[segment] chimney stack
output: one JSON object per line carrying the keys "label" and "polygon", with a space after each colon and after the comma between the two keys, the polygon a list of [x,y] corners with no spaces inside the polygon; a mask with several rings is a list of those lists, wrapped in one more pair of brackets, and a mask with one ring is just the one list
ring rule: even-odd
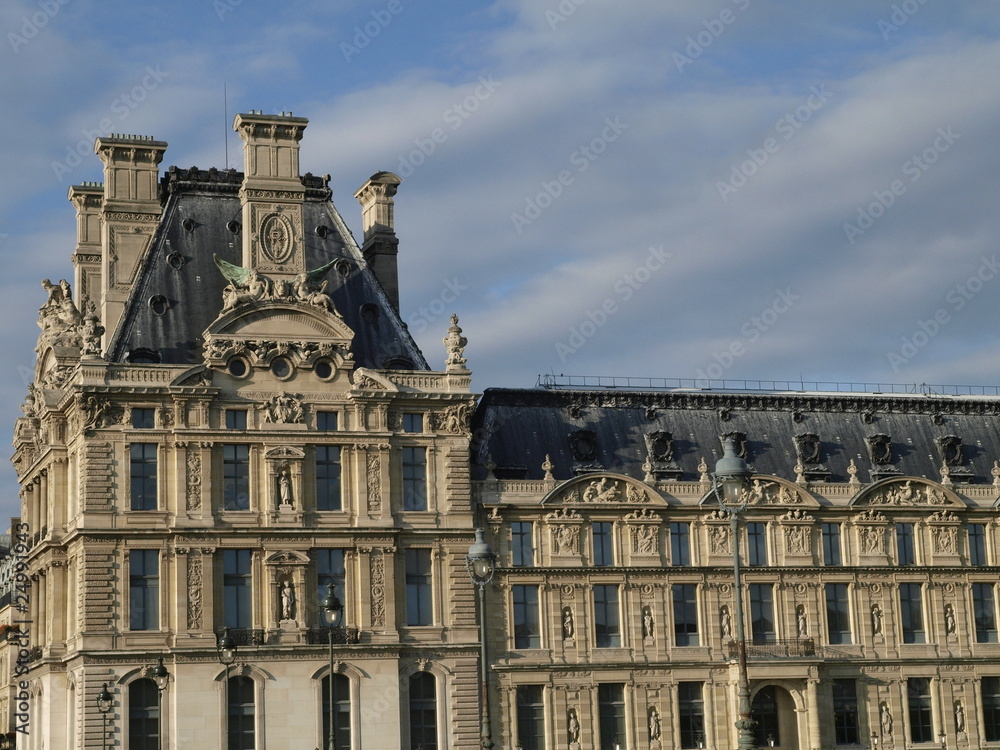
{"label": "chimney stack", "polygon": [[98,182],[86,182],[69,187],[68,198],[76,208],[77,222],[77,244],[72,259],[74,267],[74,287],[78,308],[85,313],[87,300],[99,305],[102,297],[101,267],[103,251],[101,241],[101,208],[104,195],[104,185]]}
{"label": "chimney stack", "polygon": [[385,292],[395,311],[399,311],[399,296],[397,263],[398,241],[394,229],[394,212],[393,197],[402,181],[396,174],[382,171],[375,174],[354,194],[361,205],[364,239],[362,250],[365,258]]}

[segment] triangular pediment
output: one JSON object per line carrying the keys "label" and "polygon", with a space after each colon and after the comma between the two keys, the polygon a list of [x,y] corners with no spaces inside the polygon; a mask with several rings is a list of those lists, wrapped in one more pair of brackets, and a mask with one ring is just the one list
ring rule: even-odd
{"label": "triangular pediment", "polygon": [[632,505],[641,504],[666,505],[664,498],[647,485],[631,477],[619,474],[603,472],[570,479],[558,486],[541,501],[543,505],[625,504]]}
{"label": "triangular pediment", "polygon": [[906,507],[966,508],[965,503],[949,488],[939,483],[919,477],[895,477],[882,480],[866,487],[851,500],[851,505],[887,508]]}

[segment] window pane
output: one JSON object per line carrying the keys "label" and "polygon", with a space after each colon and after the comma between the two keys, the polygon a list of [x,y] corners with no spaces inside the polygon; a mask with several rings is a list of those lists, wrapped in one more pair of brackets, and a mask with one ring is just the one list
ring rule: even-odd
{"label": "window pane", "polygon": [[518,740],[523,750],[545,750],[543,688],[539,685],[529,685],[527,686],[518,686],[516,695],[517,709]]}
{"label": "window pane", "polygon": [[155,428],[155,410],[151,408],[132,408],[132,427],[138,429],[151,429]]}
{"label": "window pane", "polygon": [[858,713],[858,703],[856,691],[856,682],[852,679],[834,679],[833,684],[833,703],[836,744],[840,745],[859,744]]}
{"label": "window pane", "polygon": [[225,510],[249,510],[249,446],[244,444],[225,444],[223,448],[224,475],[223,480],[223,501]]}
{"label": "window pane", "polygon": [[247,410],[226,410],[226,429],[244,430],[247,429]]}
{"label": "window pane", "polygon": [[672,586],[673,592],[674,628],[675,645],[680,646],[699,646],[697,615],[697,586],[693,584],[676,584]]}
{"label": "window pane", "polygon": [[768,564],[766,540],[766,523],[747,523],[748,552],[748,563],[752,566],[765,566]]}
{"label": "window pane", "polygon": [[613,564],[613,547],[612,524],[608,522],[593,523],[594,566],[608,566]]}
{"label": "window pane", "polygon": [[255,750],[255,718],[254,685],[252,678],[241,676],[236,676],[229,679],[228,695],[229,699],[228,714],[228,750]]}
{"label": "window pane", "polygon": [[[351,750],[350,697],[350,681],[347,676],[336,673],[333,677],[333,700],[334,746],[335,750]],[[326,676],[321,681],[322,699],[324,750],[329,748],[328,740],[330,731],[330,677]]]}
{"label": "window pane", "polygon": [[913,565],[915,562],[914,552],[913,527],[913,523],[896,523],[896,530],[897,554],[898,565],[903,566]]}
{"label": "window pane", "polygon": [[618,587],[614,585],[595,585],[593,589],[595,616],[595,641],[597,647],[620,647],[620,631],[618,601]]}
{"label": "window pane", "polygon": [[252,554],[250,550],[223,550],[223,573],[225,625],[232,628],[248,628],[252,626],[251,602],[251,586],[252,582],[251,569]]}
{"label": "window pane", "polygon": [[984,737],[986,741],[995,742],[1000,740],[1000,677],[991,676],[982,678],[981,684],[984,724]]}
{"label": "window pane", "polygon": [[438,747],[437,740],[436,681],[432,673],[422,672],[411,676],[409,683],[409,702],[410,744],[411,750],[434,750]]}
{"label": "window pane", "polygon": [[417,414],[407,413],[402,416],[403,431],[409,433],[423,433],[423,414]]}
{"label": "window pane", "polygon": [[342,509],[341,492],[341,473],[340,446],[316,446],[316,483],[317,509],[321,511],[333,511]]}
{"label": "window pane", "polygon": [[429,625],[433,623],[432,608],[431,554],[429,549],[407,549],[405,553],[407,608],[407,624],[412,626]]}
{"label": "window pane", "polygon": [[680,734],[680,748],[697,748],[699,741],[704,742],[704,717],[703,692],[703,682],[678,682],[678,711]]}
{"label": "window pane", "polygon": [[159,750],[159,716],[158,691],[156,685],[152,679],[143,678],[130,683],[128,691],[129,731],[129,750]]}
{"label": "window pane", "polygon": [[926,643],[922,614],[922,590],[920,584],[912,583],[899,583],[900,613],[904,643]]}
{"label": "window pane", "polygon": [[757,724],[754,730],[755,746],[759,748],[769,748],[769,737],[773,739],[776,746],[781,746],[777,700],[775,689],[773,684],[760,689],[753,699],[751,712],[752,718]]}
{"label": "window pane", "polygon": [[751,631],[753,643],[764,643],[774,641],[776,637],[773,612],[773,592],[771,584],[751,584],[749,588],[751,609]]}
{"label": "window pane", "polygon": [[512,587],[513,605],[514,647],[518,649],[529,649],[541,647],[538,593],[538,586],[530,585],[516,585]]}
{"label": "window pane", "polygon": [[130,444],[130,480],[131,510],[157,510],[157,444]]}
{"label": "window pane", "polygon": [[996,643],[998,639],[995,608],[994,585],[989,583],[972,583],[974,619],[976,630],[976,642],[981,643]]}
{"label": "window pane", "polygon": [[915,742],[933,742],[932,726],[930,682],[927,678],[909,678],[907,682],[907,690],[910,727],[910,741]]}
{"label": "window pane", "polygon": [[512,540],[512,565],[516,567],[529,567],[533,565],[533,535],[532,537],[533,526],[531,522],[515,522],[511,524]]}
{"label": "window pane", "polygon": [[690,524],[685,522],[674,522],[670,524],[671,548],[671,564],[675,566],[686,566],[690,565],[689,531]]}
{"label": "window pane", "polygon": [[427,510],[426,452],[424,447],[403,447],[402,452],[403,486],[403,510],[422,511]]}
{"label": "window pane", "polygon": [[159,566],[159,552],[155,550],[133,550],[129,553],[130,581],[129,608],[130,630],[158,630]]}
{"label": "window pane", "polygon": [[317,577],[317,590],[315,598],[317,621],[320,626],[326,625],[318,604],[324,600],[332,585],[334,594],[342,604],[346,604],[345,582],[344,551],[340,549],[314,549],[313,554],[316,563]]}
{"label": "window pane", "polygon": [[837,566],[841,565],[840,539],[840,524],[836,523],[824,523],[822,526],[822,531],[824,562],[825,566]]}
{"label": "window pane", "polygon": [[971,565],[978,566],[983,566],[987,564],[986,554],[985,533],[986,526],[983,524],[973,523],[968,525],[969,555],[969,560]]}
{"label": "window pane", "polygon": [[337,413],[329,411],[317,411],[317,431],[336,431],[338,427]]}
{"label": "window pane", "polygon": [[826,601],[829,642],[833,644],[848,644],[852,642],[851,634],[849,606],[848,598],[849,594],[847,584],[826,584]]}
{"label": "window pane", "polygon": [[598,684],[600,748],[612,748],[616,741],[626,748],[627,742],[625,723],[624,684]]}

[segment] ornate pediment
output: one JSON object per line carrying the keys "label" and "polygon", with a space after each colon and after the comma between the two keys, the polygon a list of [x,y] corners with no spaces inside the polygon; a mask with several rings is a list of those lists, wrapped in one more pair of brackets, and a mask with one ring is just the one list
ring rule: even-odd
{"label": "ornate pediment", "polygon": [[[748,487],[742,491],[741,503],[749,506],[786,506],[819,507],[819,502],[801,487],[782,478],[769,475],[754,474]],[[714,491],[709,491],[701,500],[701,505],[710,505],[717,504],[718,500]]]}
{"label": "ornate pediment", "polygon": [[662,505],[666,504],[660,495],[638,480],[622,475],[606,473],[591,474],[572,479],[560,485],[543,499],[543,504],[557,504],[574,505],[615,503],[632,505],[652,503]]}
{"label": "ornate pediment", "polygon": [[291,446],[279,446],[266,451],[264,457],[268,460],[303,460],[305,456],[304,450]]}
{"label": "ornate pediment", "polygon": [[937,482],[915,477],[893,477],[870,485],[863,490],[851,501],[851,505],[866,505],[876,507],[905,507],[922,506],[963,508],[966,506],[955,493]]}
{"label": "ornate pediment", "polygon": [[267,556],[264,561],[266,565],[308,565],[310,561],[308,556],[301,552],[292,550],[282,550],[273,553]]}

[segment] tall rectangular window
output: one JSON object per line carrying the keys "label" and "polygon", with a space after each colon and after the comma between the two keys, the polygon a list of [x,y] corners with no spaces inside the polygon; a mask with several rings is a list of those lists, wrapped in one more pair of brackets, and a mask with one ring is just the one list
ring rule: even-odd
{"label": "tall rectangular window", "polygon": [[249,446],[245,444],[224,444],[223,449],[223,498],[225,510],[249,510]]}
{"label": "tall rectangular window", "polygon": [[512,522],[511,527],[511,564],[515,567],[531,567],[534,562],[533,539],[533,522]]}
{"label": "tall rectangular window", "polygon": [[427,472],[426,449],[422,447],[402,447],[403,488],[403,509],[410,511],[427,511]]}
{"label": "tall rectangular window", "polygon": [[129,626],[131,630],[156,630],[159,626],[159,552],[155,550],[132,550],[129,554],[129,577],[130,581],[129,598]]}
{"label": "tall rectangular window", "polygon": [[915,564],[914,542],[914,525],[911,523],[896,523],[897,564],[901,566],[909,566]]}
{"label": "tall rectangular window", "polygon": [[418,672],[409,678],[409,714],[410,746],[416,748],[421,747],[425,750],[436,750],[438,746],[437,713],[437,691],[436,678],[432,672]]}
{"label": "tall rectangular window", "polygon": [[675,646],[695,646],[699,645],[697,613],[697,586],[693,584],[672,584]]}
{"label": "tall rectangular window", "polygon": [[922,600],[922,588],[920,583],[901,583],[899,586],[900,614],[903,639],[903,643],[926,643],[926,636],[923,623]]}
{"label": "tall rectangular window", "polygon": [[972,583],[973,608],[977,643],[998,643],[998,636],[996,619],[994,583]]}
{"label": "tall rectangular window", "polygon": [[517,687],[516,695],[517,715],[518,741],[523,750],[545,750],[544,706],[543,699],[543,687],[539,685],[523,685]]}
{"label": "tall rectangular window", "polygon": [[989,742],[1000,742],[1000,677],[994,676],[982,677],[981,683],[983,715],[984,723],[984,739]]}
{"label": "tall rectangular window", "polygon": [[[316,567],[317,577],[317,590],[314,602],[322,602],[332,588],[332,592],[342,604],[346,603],[345,582],[346,578],[344,549],[327,549],[321,548],[313,550],[313,555]],[[318,625],[322,626],[326,624],[322,612],[317,609]]]}
{"label": "tall rectangular window", "polygon": [[860,740],[858,717],[858,702],[856,688],[856,681],[852,679],[834,679],[832,687],[835,736],[837,745],[846,745],[859,744]]}
{"label": "tall rectangular window", "polygon": [[157,444],[133,443],[130,447],[130,480],[131,510],[157,510]]}
{"label": "tall rectangular window", "polygon": [[748,564],[752,566],[766,566],[768,562],[766,532],[766,523],[751,522],[746,525],[747,529],[748,551]]}
{"label": "tall rectangular window", "polygon": [[593,561],[594,566],[609,566],[614,564],[613,547],[613,538],[612,523],[608,522],[597,522],[592,524],[593,552],[594,556]]}
{"label": "tall rectangular window", "polygon": [[606,683],[598,685],[598,716],[600,743],[599,748],[613,748],[617,742],[623,748],[627,746],[625,716],[624,685],[620,683]]}
{"label": "tall rectangular window", "polygon": [[131,423],[133,428],[138,429],[155,429],[155,410],[152,408],[133,408]]}
{"label": "tall rectangular window", "polygon": [[541,648],[538,585],[514,585],[512,589],[513,609],[514,647],[518,649],[532,649]]}
{"label": "tall rectangular window", "polygon": [[331,697],[333,702],[333,750],[351,750],[351,723],[350,678],[342,674],[333,674],[332,695],[331,694],[331,675],[323,677],[321,683],[321,707],[323,718],[323,734],[324,742],[321,746],[326,750],[331,750],[327,741],[330,736],[330,720],[331,716],[330,707]]}
{"label": "tall rectangular window", "polygon": [[690,566],[690,524],[686,522],[671,522],[670,527],[671,557],[671,564],[674,566]]}
{"label": "tall rectangular window", "polygon": [[316,416],[317,430],[325,432],[336,431],[338,428],[338,416],[337,412],[329,411],[317,411]]}
{"label": "tall rectangular window", "polygon": [[825,566],[837,566],[841,565],[841,552],[840,539],[841,525],[838,523],[822,523],[823,560]]}
{"label": "tall rectangular window", "polygon": [[229,678],[227,694],[229,701],[228,709],[227,742],[227,750],[252,750],[256,747],[255,736],[255,684],[251,677],[244,676],[237,676]]}
{"label": "tall rectangular window", "polygon": [[842,583],[828,583],[825,588],[826,598],[827,624],[830,644],[851,644],[852,638],[850,620],[848,584]]}
{"label": "tall rectangular window", "polygon": [[432,584],[431,551],[427,549],[406,549],[405,554],[405,576],[407,611],[407,625],[416,626],[431,625],[433,621],[432,602]]}
{"label": "tall rectangular window", "polygon": [[975,566],[983,566],[987,565],[986,543],[986,525],[978,523],[970,523],[968,526],[969,564]]}
{"label": "tall rectangular window", "polygon": [[414,413],[404,413],[402,416],[402,423],[403,431],[407,433],[423,433],[423,415]]}
{"label": "tall rectangular window", "polygon": [[341,488],[341,454],[339,446],[321,445],[316,447],[316,487],[317,511],[337,511],[342,509]]}
{"label": "tall rectangular window", "polygon": [[232,628],[252,628],[251,594],[252,586],[252,550],[224,550],[222,554],[223,558],[224,618],[225,625]]}
{"label": "tall rectangular window", "polygon": [[776,640],[775,622],[773,608],[773,588],[771,584],[750,584],[749,589],[750,599],[751,635],[754,643],[766,643]]}
{"label": "tall rectangular window", "polygon": [[238,409],[226,409],[226,428],[233,430],[247,430],[247,411]]}
{"label": "tall rectangular window", "polygon": [[692,748],[698,748],[700,741],[704,746],[704,715],[703,682],[679,682],[677,686],[678,690],[678,715],[680,734],[680,747],[685,749]]}
{"label": "tall rectangular window", "polygon": [[595,617],[595,641],[597,647],[621,647],[618,597],[618,585],[594,585],[593,590]]}
{"label": "tall rectangular window", "polygon": [[932,714],[930,682],[929,678],[908,678],[907,685],[908,709],[910,729],[910,739],[912,743],[930,742],[934,740],[932,729]]}

